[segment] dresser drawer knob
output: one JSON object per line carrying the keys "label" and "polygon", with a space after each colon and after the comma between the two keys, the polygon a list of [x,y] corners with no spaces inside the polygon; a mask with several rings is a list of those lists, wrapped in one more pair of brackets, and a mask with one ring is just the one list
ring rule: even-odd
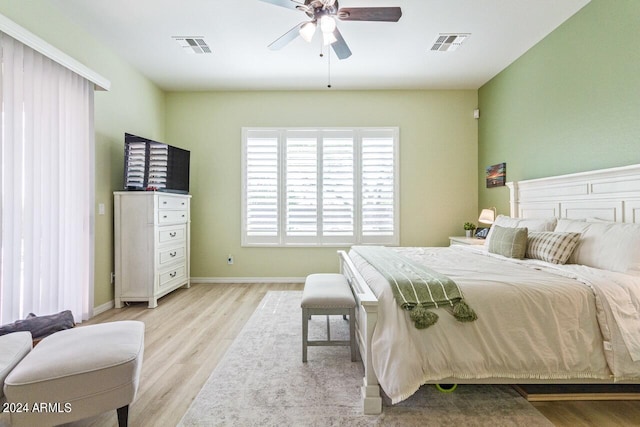
{"label": "dresser drawer knob", "polygon": [[176,277],[177,273],[175,270],[174,272],[170,273],[170,277],[172,278]]}
{"label": "dresser drawer knob", "polygon": [[170,257],[175,257],[177,254],[177,252],[175,251],[170,253]]}
{"label": "dresser drawer knob", "polygon": [[172,238],[177,236],[177,232],[170,232],[169,234]]}

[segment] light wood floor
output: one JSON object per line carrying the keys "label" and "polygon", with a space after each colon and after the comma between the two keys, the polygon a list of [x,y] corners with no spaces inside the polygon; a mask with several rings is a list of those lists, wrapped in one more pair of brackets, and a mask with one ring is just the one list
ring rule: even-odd
{"label": "light wood floor", "polygon": [[[179,421],[209,376],[268,290],[302,290],[302,284],[195,284],[189,289],[180,289],[161,299],[156,309],[147,309],[145,304],[133,304],[122,309],[112,309],[95,317],[82,325],[121,320],[140,320],[146,324],[144,360],[138,397],[130,409],[129,426],[175,426]],[[614,401],[610,402],[538,402],[533,405],[557,426],[640,426],[640,401]],[[75,426],[117,426],[116,412],[112,412],[73,424]]]}

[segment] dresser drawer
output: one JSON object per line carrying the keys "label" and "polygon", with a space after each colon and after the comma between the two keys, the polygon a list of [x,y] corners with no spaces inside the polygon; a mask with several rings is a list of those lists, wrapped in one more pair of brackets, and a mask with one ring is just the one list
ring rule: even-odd
{"label": "dresser drawer", "polygon": [[187,199],[179,197],[168,196],[164,195],[159,195],[158,200],[159,210],[168,209],[178,209],[187,210]]}
{"label": "dresser drawer", "polygon": [[158,210],[158,223],[161,224],[182,223],[186,223],[188,218],[188,214],[187,210]]}
{"label": "dresser drawer", "polygon": [[162,250],[159,253],[159,265],[162,269],[163,266],[179,260],[184,260],[185,255],[186,251],[184,246],[177,246],[179,247],[174,247]]}
{"label": "dresser drawer", "polygon": [[186,237],[186,232],[187,228],[186,223],[185,225],[181,225],[169,227],[158,227],[158,244],[161,245],[177,243],[185,241]]}
{"label": "dresser drawer", "polygon": [[181,282],[186,281],[186,266],[184,263],[173,267],[167,270],[162,271],[159,276],[159,290],[162,290],[164,288],[169,287]]}

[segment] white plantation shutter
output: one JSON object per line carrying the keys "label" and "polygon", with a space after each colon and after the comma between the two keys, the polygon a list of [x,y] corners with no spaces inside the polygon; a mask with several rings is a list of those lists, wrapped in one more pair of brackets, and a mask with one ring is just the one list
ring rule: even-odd
{"label": "white plantation shutter", "polygon": [[396,229],[395,216],[396,181],[395,176],[395,145],[392,131],[372,131],[363,132],[361,146],[362,153],[361,157],[362,171],[361,175],[362,201],[362,231],[363,241],[367,242],[371,237],[374,242],[386,241],[389,237],[393,237]]}
{"label": "white plantation shutter", "polygon": [[353,132],[330,132],[323,138],[322,185],[322,232],[326,240],[334,240],[338,242],[349,242],[354,241],[355,231],[355,202],[354,185],[355,173],[354,150],[354,137]]}
{"label": "white plantation shutter", "polygon": [[399,244],[398,219],[397,162],[398,128],[370,129],[254,129],[243,128],[243,245],[304,245],[348,245],[362,243]]}
{"label": "white plantation shutter", "polygon": [[243,235],[250,243],[278,243],[279,229],[278,184],[279,180],[278,159],[278,132],[266,132],[248,132],[245,138],[244,153],[244,199],[244,230]]}
{"label": "white plantation shutter", "polygon": [[[318,236],[318,155],[318,137],[307,132],[288,132],[286,139],[285,185],[286,189],[286,227],[286,239],[292,242],[310,240],[305,238]],[[296,239],[303,236],[303,239]]]}

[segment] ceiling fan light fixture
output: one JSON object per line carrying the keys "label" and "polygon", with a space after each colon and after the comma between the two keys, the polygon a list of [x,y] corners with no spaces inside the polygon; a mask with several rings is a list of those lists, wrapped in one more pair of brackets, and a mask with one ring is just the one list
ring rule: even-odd
{"label": "ceiling fan light fixture", "polygon": [[336,42],[337,40],[336,36],[332,33],[329,33],[323,32],[323,42],[324,46],[327,46]]}
{"label": "ceiling fan light fixture", "polygon": [[320,19],[320,26],[321,30],[324,34],[329,33],[333,33],[333,32],[336,28],[336,23],[334,18],[328,15],[323,15]]}
{"label": "ceiling fan light fixture", "polygon": [[314,22],[307,22],[300,27],[299,32],[300,36],[308,43],[310,43],[311,42],[314,35],[315,34],[316,26]]}

